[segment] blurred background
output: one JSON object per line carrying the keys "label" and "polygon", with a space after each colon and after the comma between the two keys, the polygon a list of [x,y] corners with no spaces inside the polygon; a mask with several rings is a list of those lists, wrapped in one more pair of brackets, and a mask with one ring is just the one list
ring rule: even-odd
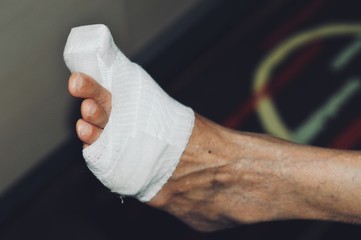
{"label": "blurred background", "polygon": [[0,239],[198,239],[360,239],[361,226],[347,224],[311,221],[291,221],[256,224],[210,234],[203,234],[195,232],[173,217],[126,197],[123,205],[120,199],[102,186],[88,170],[81,156],[81,143],[75,138],[74,125],[79,116],[79,103],[67,93],[67,80],[69,73],[63,62],[62,52],[70,29],[75,26],[99,23],[108,25],[118,46],[134,61],[142,65],[169,94],[201,114],[225,126],[243,131],[262,132],[300,143],[328,147],[359,150],[361,146],[361,116],[359,104],[361,99],[361,19],[359,11],[361,3],[355,0],[310,0],[298,1],[276,0],[269,1],[251,0],[95,0],[91,1],[49,0],[1,0],[0,5],[0,82],[0,132]]}

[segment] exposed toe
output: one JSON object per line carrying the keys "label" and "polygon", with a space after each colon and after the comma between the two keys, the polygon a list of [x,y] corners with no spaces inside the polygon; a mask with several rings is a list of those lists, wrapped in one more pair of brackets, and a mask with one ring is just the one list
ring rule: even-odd
{"label": "exposed toe", "polygon": [[92,124],[87,122],[82,119],[79,119],[76,124],[76,131],[79,138],[84,144],[91,144],[95,142],[99,137],[102,132],[102,129]]}
{"label": "exposed toe", "polygon": [[108,114],[103,107],[94,100],[92,99],[85,99],[82,103],[81,107],[81,111],[82,117],[85,121],[94,125],[100,128],[104,128],[107,123],[109,118]]}

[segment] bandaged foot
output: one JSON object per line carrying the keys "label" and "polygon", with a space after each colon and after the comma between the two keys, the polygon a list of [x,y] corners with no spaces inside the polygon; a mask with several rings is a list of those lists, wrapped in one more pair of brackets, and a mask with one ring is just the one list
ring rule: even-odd
{"label": "bandaged foot", "polygon": [[113,192],[123,195],[135,196],[142,201],[148,201],[154,197],[171,176],[187,144],[193,128],[194,120],[194,114],[192,110],[179,103],[167,95],[157,84],[142,68],[128,60],[116,46],[107,27],[103,25],[91,25],[72,29],[64,51],[64,57],[66,64],[71,72],[82,72],[92,77],[112,94],[112,104],[109,120],[98,139],[83,150],[83,154],[89,168],[99,180]]}

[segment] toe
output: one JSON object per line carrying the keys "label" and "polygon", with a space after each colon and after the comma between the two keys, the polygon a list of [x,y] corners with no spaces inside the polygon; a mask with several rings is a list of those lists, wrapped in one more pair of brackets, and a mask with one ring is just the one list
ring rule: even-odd
{"label": "toe", "polygon": [[69,91],[74,97],[83,98],[88,98],[93,99],[100,104],[109,115],[111,108],[111,94],[108,90],[104,88],[99,84],[92,78],[82,73],[74,73],[69,77],[68,87]]}
{"label": "toe", "polygon": [[92,124],[100,128],[104,128],[108,121],[108,115],[104,108],[95,101],[96,100],[91,99],[87,99],[82,102],[81,109],[82,118],[87,122]]}
{"label": "toe", "polygon": [[99,137],[102,131],[103,130],[94,125],[87,122],[82,119],[79,119],[76,125],[76,128],[77,134],[79,138],[84,144],[88,145],[94,143]]}

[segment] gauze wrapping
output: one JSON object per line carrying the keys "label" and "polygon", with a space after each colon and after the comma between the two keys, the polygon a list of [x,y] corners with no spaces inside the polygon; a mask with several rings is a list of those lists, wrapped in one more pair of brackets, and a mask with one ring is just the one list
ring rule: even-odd
{"label": "gauze wrapping", "polygon": [[92,144],[83,150],[84,157],[89,168],[99,180],[113,192],[123,195],[129,195],[137,197],[140,201],[148,201],[154,197],[171,176],[188,142],[194,123],[194,115],[193,111],[168,96],[158,85],[141,67],[127,59],[116,46],[109,30],[105,25],[91,25],[72,28],[65,47],[64,54],[65,63],[71,72],[81,72],[90,76],[112,93],[112,108],[109,121],[99,138]]}

